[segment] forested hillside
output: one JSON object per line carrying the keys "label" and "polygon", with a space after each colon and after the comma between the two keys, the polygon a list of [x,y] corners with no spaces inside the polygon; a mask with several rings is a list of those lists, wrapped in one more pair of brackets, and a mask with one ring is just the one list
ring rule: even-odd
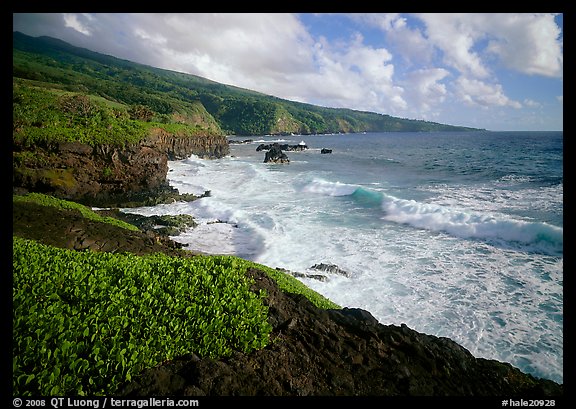
{"label": "forested hillside", "polygon": [[393,131],[461,131],[475,129],[447,125],[424,121],[398,118],[387,115],[343,109],[328,108],[290,101],[235,87],[214,82],[198,76],[160,69],[120,59],[73,46],[58,39],[47,37],[31,37],[18,32],[13,32],[13,77],[25,80],[19,83],[29,85],[103,98],[108,104],[120,104],[129,108],[133,119],[170,124],[174,123],[191,126],[198,132],[210,134],[258,135],[295,133],[300,134]]}

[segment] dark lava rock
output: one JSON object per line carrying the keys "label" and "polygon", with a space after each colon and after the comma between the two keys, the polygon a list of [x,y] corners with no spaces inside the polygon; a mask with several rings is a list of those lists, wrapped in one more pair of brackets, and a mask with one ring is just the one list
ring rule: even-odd
{"label": "dark lava rock", "polygon": [[[450,339],[418,333],[404,325],[382,325],[366,310],[349,308],[326,310],[317,308],[305,296],[283,292],[265,272],[251,268],[247,273],[254,280],[253,291],[265,290],[267,295],[264,301],[269,309],[268,319],[273,328],[269,345],[265,348],[246,354],[237,352],[226,358],[214,359],[197,356],[193,352],[144,371],[110,393],[115,396],[134,397],[159,396],[354,396],[358,397],[433,396],[497,397],[523,399],[563,396],[563,386],[549,380],[538,379],[506,363],[475,357],[467,350]],[[50,245],[72,249],[119,252],[128,251],[137,254],[147,254],[158,251],[177,256],[195,256],[192,252],[181,249],[168,239],[85,219],[78,212],[30,203],[13,202],[13,234]]]}
{"label": "dark lava rock", "polygon": [[328,273],[342,275],[346,277],[350,277],[350,273],[338,267],[337,265],[331,264],[319,263],[321,264],[316,264],[310,267],[310,269],[319,271],[323,271]]}
{"label": "dark lava rock", "polygon": [[266,153],[265,156],[264,163],[289,163],[289,159],[287,155],[283,153],[278,144],[274,144]]}
{"label": "dark lava rock", "polygon": [[140,255],[162,252],[170,255],[188,257],[195,254],[182,249],[182,245],[164,236],[150,232],[132,231],[106,223],[88,220],[75,210],[64,210],[49,206],[44,206],[33,203],[19,202],[14,202],[13,209],[13,235],[38,241],[43,244],[80,251],[85,250],[112,252],[129,252]]}
{"label": "dark lava rock", "polygon": [[563,392],[562,386],[551,381],[538,379],[524,373],[508,364],[474,357],[470,352],[449,339],[419,333],[403,325],[381,325],[369,312],[359,309],[321,310],[303,296],[283,292],[264,272],[253,269],[248,272],[255,279],[254,290],[264,289],[268,293],[269,321],[274,328],[269,347],[248,354],[236,353],[227,358],[216,360],[193,355],[167,362],[158,367],[147,370],[131,382],[121,386],[114,394],[127,397],[146,396],[420,396],[494,396],[517,397],[560,396]]}
{"label": "dark lava rock", "polygon": [[150,232],[166,236],[176,236],[189,229],[198,226],[192,215],[185,214],[177,215],[158,215],[146,216],[137,214],[121,212],[119,209],[106,209],[96,211],[103,216],[113,217],[134,225],[144,232]]}
{"label": "dark lava rock", "polygon": [[264,150],[269,150],[273,148],[277,147],[283,151],[303,151],[308,149],[308,146],[302,143],[293,145],[287,144],[280,144],[276,142],[272,144],[260,144],[256,149],[257,152]]}

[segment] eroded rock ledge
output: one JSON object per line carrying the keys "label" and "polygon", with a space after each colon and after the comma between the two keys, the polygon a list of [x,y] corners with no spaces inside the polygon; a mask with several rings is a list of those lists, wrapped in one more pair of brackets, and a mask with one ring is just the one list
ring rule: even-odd
{"label": "eroded rock ledge", "polygon": [[447,338],[440,338],[416,332],[405,325],[381,325],[369,312],[359,309],[323,310],[316,307],[303,296],[282,292],[273,280],[259,270],[253,269],[248,272],[255,279],[254,290],[265,289],[268,295],[269,321],[274,328],[271,345],[250,354],[236,353],[228,359],[215,360],[191,355],[174,360],[148,370],[119,389],[115,394],[125,396],[396,396],[488,396],[525,397],[559,396],[563,393],[562,386],[548,380],[536,379],[505,363],[474,357],[469,351]]}
{"label": "eroded rock ledge", "polygon": [[208,158],[219,158],[229,153],[229,146],[225,136],[189,136],[173,135],[157,128],[145,139],[139,143],[122,147],[110,145],[99,145],[94,147],[76,142],[55,144],[48,146],[34,146],[32,150],[16,144],[13,148],[14,161],[13,188],[43,193],[93,206],[116,206],[121,202],[139,201],[142,196],[174,194],[173,190],[166,183],[168,160],[176,160],[186,158],[193,154]]}

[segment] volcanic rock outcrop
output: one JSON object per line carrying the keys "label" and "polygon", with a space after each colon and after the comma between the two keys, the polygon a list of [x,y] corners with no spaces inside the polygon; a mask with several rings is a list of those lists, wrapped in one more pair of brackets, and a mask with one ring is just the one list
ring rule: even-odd
{"label": "volcanic rock outcrop", "polygon": [[270,148],[265,155],[264,163],[289,163],[289,159],[287,155],[282,151],[279,145],[275,142]]}
{"label": "volcanic rock outcrop", "polygon": [[17,189],[45,193],[61,198],[95,206],[115,205],[119,202],[129,201],[142,195],[157,194],[171,190],[166,181],[169,160],[183,159],[193,154],[203,157],[212,158],[222,157],[229,153],[229,146],[225,136],[182,136],[170,134],[157,128],[146,138],[139,143],[126,146],[104,145],[92,146],[76,142],[37,146],[27,155],[23,155],[29,148],[15,144],[13,151],[19,154],[13,165],[13,187]]}

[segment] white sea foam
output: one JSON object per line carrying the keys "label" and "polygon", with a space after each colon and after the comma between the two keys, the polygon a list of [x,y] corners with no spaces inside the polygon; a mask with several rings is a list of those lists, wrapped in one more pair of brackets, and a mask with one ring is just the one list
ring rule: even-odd
{"label": "white sea foam", "polygon": [[372,203],[380,206],[384,213],[382,219],[393,222],[438,232],[445,232],[461,238],[468,238],[498,240],[514,243],[533,245],[533,249],[558,254],[562,254],[563,248],[563,228],[543,222],[533,222],[517,219],[505,214],[479,213],[460,208],[449,207],[432,203],[424,203],[413,200],[400,199],[382,192],[364,188],[360,186],[336,182],[331,182],[320,179],[314,179],[302,188],[303,192],[329,196],[353,196],[363,203]]}
{"label": "white sea foam", "polygon": [[270,266],[303,272],[319,262],[331,263],[350,273],[350,277],[332,276],[325,282],[309,279],[300,280],[340,305],[367,309],[383,324],[406,324],[417,331],[453,339],[477,356],[509,362],[525,371],[561,382],[563,378],[562,328],[563,314],[562,290],[563,282],[563,229],[535,218],[525,211],[530,202],[538,212],[546,212],[546,201],[553,211],[561,200],[557,186],[532,187],[520,176],[501,177],[496,190],[491,185],[434,184],[422,183],[406,186],[397,181],[391,187],[385,171],[382,178],[373,173],[355,174],[336,161],[337,172],[328,166],[337,156],[329,157],[312,150],[341,139],[306,136],[310,151],[299,154],[300,159],[285,166],[263,164],[253,145],[233,146],[234,159],[204,160],[193,157],[170,163],[169,182],[183,193],[200,193],[210,189],[211,196],[189,203],[184,202],[127,211],[193,214],[200,226],[173,238],[196,250],[238,255]]}
{"label": "white sea foam", "polygon": [[318,194],[332,196],[343,196],[352,195],[360,186],[356,186],[338,182],[330,182],[320,179],[315,179],[307,184],[302,188],[302,192]]}
{"label": "white sea foam", "polygon": [[382,206],[385,213],[384,218],[385,220],[408,224],[419,228],[423,228],[435,231],[442,231],[463,238],[497,239],[515,243],[532,244],[537,245],[542,244],[546,251],[552,250],[558,254],[562,254],[563,240],[563,229],[546,223],[515,220],[505,215],[477,214],[462,210],[448,208],[434,204],[420,203],[413,200],[404,200],[385,195]]}
{"label": "white sea foam", "polygon": [[[520,189],[520,190],[505,188],[509,186],[513,187],[517,184],[501,184],[499,179],[495,184],[487,184],[473,187],[467,186],[455,186],[443,185],[425,186],[421,189],[435,193],[434,202],[445,207],[460,207],[476,212],[483,212],[500,213],[504,212],[517,214],[520,219],[524,213],[524,219],[530,220],[544,213],[554,215],[554,224],[562,225],[563,220],[557,216],[562,214],[563,190],[563,184]],[[534,217],[530,217],[530,213],[535,213]],[[513,180],[519,180],[516,176]]]}

